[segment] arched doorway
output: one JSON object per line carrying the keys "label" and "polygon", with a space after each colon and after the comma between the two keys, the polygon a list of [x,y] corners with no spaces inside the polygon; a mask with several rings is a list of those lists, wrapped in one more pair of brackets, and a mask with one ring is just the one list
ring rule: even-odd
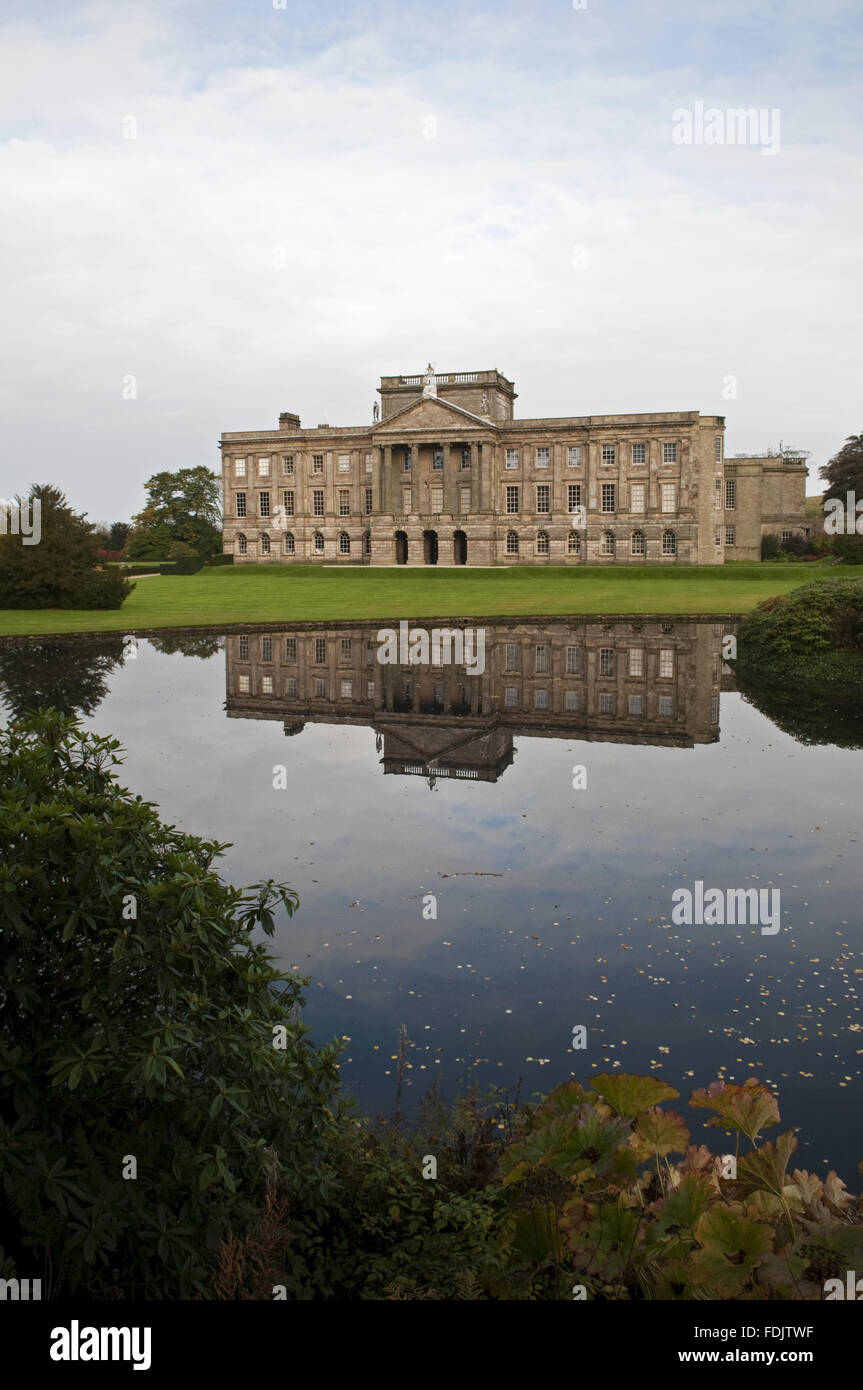
{"label": "arched doorway", "polygon": [[399,531],[395,533],[395,560],[396,564],[407,564],[408,556],[408,541],[407,534],[403,531]]}
{"label": "arched doorway", "polygon": [[467,538],[465,533],[461,530],[457,530],[453,536],[453,561],[455,565],[465,565],[467,560]]}
{"label": "arched doorway", "polygon": [[424,563],[428,565],[436,565],[438,562],[438,537],[437,532],[428,530],[423,532]]}

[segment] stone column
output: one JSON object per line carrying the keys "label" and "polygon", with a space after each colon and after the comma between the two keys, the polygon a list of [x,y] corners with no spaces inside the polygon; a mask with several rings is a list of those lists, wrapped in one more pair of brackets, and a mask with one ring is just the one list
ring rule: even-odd
{"label": "stone column", "polygon": [[392,487],[393,489],[392,474],[393,470],[392,445],[388,444],[382,447],[382,512],[392,515],[394,511]]}

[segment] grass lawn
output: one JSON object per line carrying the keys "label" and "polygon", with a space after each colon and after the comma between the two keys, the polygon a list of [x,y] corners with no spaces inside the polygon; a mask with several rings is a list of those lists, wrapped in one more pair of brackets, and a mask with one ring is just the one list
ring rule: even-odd
{"label": "grass lawn", "polygon": [[247,566],[206,568],[191,576],[142,577],[120,610],[6,610],[0,613],[0,636],[109,631],[131,632],[149,628],[228,625],[233,623],[368,619],[468,618],[517,615],[676,614],[741,614],[767,597],[820,578],[863,578],[863,566],[824,567],[804,564],[741,564],[713,567],[638,568],[610,567],[478,569],[462,568],[325,568],[314,566]]}

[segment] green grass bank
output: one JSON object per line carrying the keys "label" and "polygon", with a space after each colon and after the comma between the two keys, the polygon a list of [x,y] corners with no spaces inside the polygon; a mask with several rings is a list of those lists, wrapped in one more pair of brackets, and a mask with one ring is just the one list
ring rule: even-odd
{"label": "green grass bank", "polygon": [[64,634],[178,627],[216,627],[240,623],[371,620],[432,617],[470,618],[526,615],[707,614],[743,614],[771,595],[785,593],[817,578],[861,578],[863,566],[816,566],[806,563],[777,565],[741,563],[715,567],[635,568],[591,566],[517,569],[320,567],[316,566],[244,566],[204,569],[193,575],[145,577],[133,581],[135,589],[119,610],[6,610],[0,613],[0,636]]}

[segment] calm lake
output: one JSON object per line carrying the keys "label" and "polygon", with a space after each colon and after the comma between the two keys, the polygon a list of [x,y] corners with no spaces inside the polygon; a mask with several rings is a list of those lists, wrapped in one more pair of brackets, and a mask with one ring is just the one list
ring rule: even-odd
{"label": "calm lake", "polygon": [[[722,655],[727,624],[687,619],[568,620],[487,622],[466,652],[415,648],[421,664],[379,660],[378,624],[318,625],[126,642],[119,637],[0,646],[0,691],[7,714],[38,702],[77,710],[94,730],[117,737],[128,751],[122,781],[161,808],[163,818],[199,835],[230,842],[221,871],[235,883],[285,879],[300,893],[300,911],[281,922],[273,945],[283,966],[311,976],[306,1015],[315,1039],[344,1038],[342,1077],[365,1114],[393,1113],[400,1025],[408,1033],[402,1107],[409,1110],[438,1076],[450,1097],[467,1083],[544,1093],[563,1080],[614,1069],[655,1074],[676,1087],[695,1142],[721,1142],[684,1103],[693,1088],[755,1076],[778,1088],[783,1128],[800,1129],[794,1165],[825,1174],[831,1166],[856,1191],[863,1156],[860,855],[863,751],[855,747],[800,744],[736,692]],[[755,915],[731,923],[674,921],[673,892],[779,889],[777,929]],[[586,1049],[572,1050],[575,1026],[586,1027]]]}

